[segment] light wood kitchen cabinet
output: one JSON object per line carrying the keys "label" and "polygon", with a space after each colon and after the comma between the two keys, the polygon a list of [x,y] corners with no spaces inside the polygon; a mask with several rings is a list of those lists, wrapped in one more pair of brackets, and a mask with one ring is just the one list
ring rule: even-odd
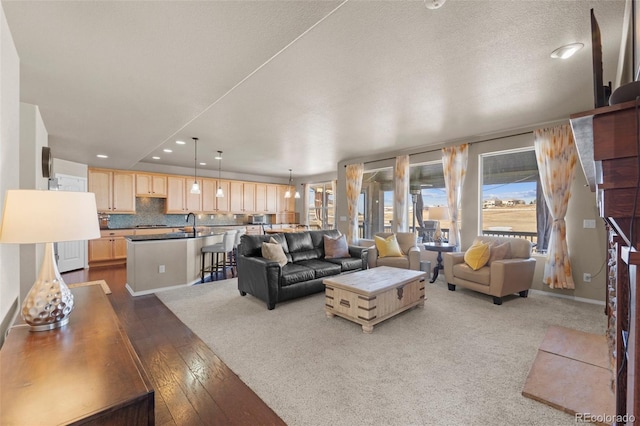
{"label": "light wood kitchen cabinet", "polygon": [[190,190],[194,180],[191,178],[175,176],[169,176],[167,179],[167,199],[165,205],[165,212],[168,214],[185,214],[189,212],[202,212],[202,179],[197,180],[201,188],[201,194],[191,194]]}
{"label": "light wood kitchen cabinet", "polygon": [[[291,212],[295,212],[295,199],[292,195],[296,192],[294,190],[291,186],[285,185],[277,185],[277,213]],[[285,195],[287,191],[291,191],[291,197],[285,199]]]}
{"label": "light wood kitchen cabinet", "polygon": [[136,196],[145,197],[156,197],[163,198],[167,196],[167,178],[165,175],[147,174],[136,173]]}
{"label": "light wood kitchen cabinet", "polygon": [[259,183],[255,184],[256,189],[255,194],[255,212],[263,214],[275,214],[277,211],[277,185],[269,184],[262,184]]}
{"label": "light wood kitchen cabinet", "polygon": [[252,213],[256,212],[255,195],[256,197],[256,183],[244,182],[243,185],[243,213]]}
{"label": "light wood kitchen cabinet", "polygon": [[263,230],[262,226],[258,225],[247,225],[246,228],[246,235],[261,235],[263,234]]}
{"label": "light wood kitchen cabinet", "polygon": [[101,238],[93,240],[89,240],[89,264],[108,264],[125,263],[127,255],[127,247],[125,235],[131,235],[135,232],[132,230],[101,230]]}
{"label": "light wood kitchen cabinet", "polygon": [[[202,213],[225,213],[230,211],[229,204],[229,181],[220,181],[213,179],[208,179],[204,178],[202,185]],[[224,195],[223,197],[216,197],[216,193],[219,186],[221,187]]]}
{"label": "light wood kitchen cabinet", "polygon": [[243,182],[239,181],[230,181],[229,193],[230,211],[234,213],[244,213],[244,204],[243,199],[244,195],[243,190]]}
{"label": "light wood kitchen cabinet", "polygon": [[135,214],[135,174],[130,172],[116,171],[97,169],[89,169],[88,174],[88,190],[96,195],[97,210],[101,213],[120,214]]}

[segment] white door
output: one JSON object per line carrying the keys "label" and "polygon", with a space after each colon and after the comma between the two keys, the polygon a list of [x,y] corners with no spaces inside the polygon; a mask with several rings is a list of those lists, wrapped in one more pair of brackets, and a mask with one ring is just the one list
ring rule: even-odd
{"label": "white door", "polygon": [[[61,273],[86,267],[87,249],[87,240],[79,241],[61,242],[56,244],[56,248],[58,268]],[[58,184],[58,190],[81,192],[87,192],[87,178],[59,174],[55,174]]]}

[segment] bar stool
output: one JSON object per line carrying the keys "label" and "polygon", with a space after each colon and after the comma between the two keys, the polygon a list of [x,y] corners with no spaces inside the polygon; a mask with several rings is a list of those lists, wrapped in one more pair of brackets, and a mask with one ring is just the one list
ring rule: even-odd
{"label": "bar stool", "polygon": [[233,248],[231,260],[231,265],[232,277],[237,277],[237,266],[238,248],[242,235],[246,235],[246,228],[242,228],[237,231]]}
{"label": "bar stool", "polygon": [[[218,274],[220,271],[220,261],[219,256],[222,255],[222,264],[221,271],[223,274],[223,278],[226,276],[225,271],[227,266],[230,266],[231,258],[227,258],[228,253],[232,252],[235,241],[236,230],[229,230],[224,233],[223,240],[218,243],[202,247],[201,252],[202,263],[201,274],[201,282],[204,282],[204,277],[206,272],[210,272],[211,281],[213,281],[213,272],[215,271],[216,275],[216,279],[218,279]],[[211,261],[210,266],[205,267],[205,259],[207,253],[211,253]],[[215,255],[215,264],[214,261],[214,253]]]}

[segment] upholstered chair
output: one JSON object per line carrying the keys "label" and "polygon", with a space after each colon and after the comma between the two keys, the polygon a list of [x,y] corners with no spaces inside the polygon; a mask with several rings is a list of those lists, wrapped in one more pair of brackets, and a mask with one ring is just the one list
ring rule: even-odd
{"label": "upholstered chair", "polygon": [[387,256],[381,256],[380,252],[376,247],[375,239],[361,239],[357,245],[369,247],[368,256],[368,267],[371,268],[378,266],[386,266],[416,270],[420,270],[420,261],[421,253],[419,248],[416,244],[416,234],[408,232],[399,232],[395,233],[379,233],[374,235],[385,239],[395,235],[400,251],[397,255]]}

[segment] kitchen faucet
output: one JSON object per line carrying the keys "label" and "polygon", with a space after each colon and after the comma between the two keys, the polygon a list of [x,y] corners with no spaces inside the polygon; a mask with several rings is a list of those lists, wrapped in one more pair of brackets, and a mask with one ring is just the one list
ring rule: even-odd
{"label": "kitchen faucet", "polygon": [[193,228],[194,238],[196,235],[196,215],[193,213],[191,212],[186,215],[186,222],[188,223],[190,215],[191,216],[193,216]]}

